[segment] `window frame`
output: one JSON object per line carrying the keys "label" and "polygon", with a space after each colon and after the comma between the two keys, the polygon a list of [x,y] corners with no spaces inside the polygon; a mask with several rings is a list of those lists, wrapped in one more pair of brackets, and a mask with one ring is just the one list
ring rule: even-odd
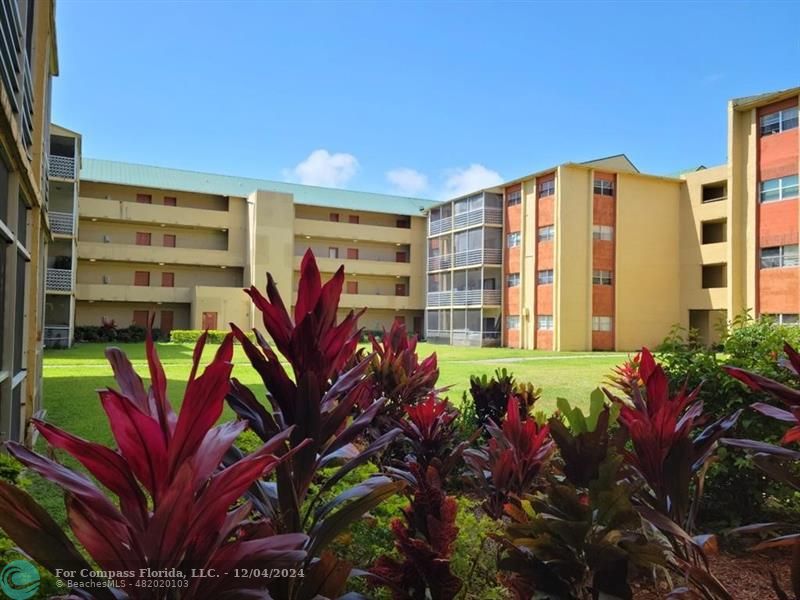
{"label": "window frame", "polygon": [[[515,248],[521,245],[521,231],[516,231],[514,232],[509,232],[506,236],[506,248]],[[512,240],[515,242],[512,245]]]}
{"label": "window frame", "polygon": [[507,330],[519,330],[521,325],[520,319],[520,315],[507,315],[505,319],[506,327]]}
{"label": "window frame", "polygon": [[592,332],[613,332],[613,316],[604,316],[592,316]]}
{"label": "window frame", "polygon": [[614,181],[610,180],[595,178],[593,184],[593,193],[596,195],[600,195],[604,196],[613,197],[615,192],[615,188]]}
{"label": "window frame", "polygon": [[[521,283],[521,276],[519,272],[514,272],[512,273],[508,273],[506,279],[506,286],[509,288],[519,287]],[[511,283],[513,279],[514,283]]]}
{"label": "window frame", "polygon": [[[537,242],[544,242],[553,241],[555,236],[555,225],[545,225],[537,228]],[[549,235],[545,236],[542,235],[542,230],[549,230]]]}
{"label": "window frame", "polygon": [[556,183],[554,178],[550,178],[541,182],[537,182],[537,198],[543,198],[548,197],[556,195],[555,194]]}
{"label": "window frame", "polygon": [[536,327],[537,331],[554,331],[554,324],[553,315],[551,314],[549,315],[537,315],[536,320]]}
{"label": "window frame", "polygon": [[[798,107],[794,106],[763,115],[759,119],[759,132],[760,136],[767,136],[785,132],[798,127],[798,118],[800,115],[798,112]],[[777,125],[777,129],[773,130],[765,131],[765,127],[768,127],[772,125]],[[764,123],[769,119],[773,119],[773,122],[767,125]],[[787,121],[790,125],[786,125]]]}
{"label": "window frame", "polygon": [[[781,268],[790,267],[795,267],[800,266],[800,246],[797,244],[790,244],[781,246],[761,247],[759,254],[759,264],[761,269]],[[770,254],[777,249],[777,253],[773,256],[769,256],[765,257],[765,251],[770,251]],[[794,251],[787,251],[788,248],[794,248]]]}
{"label": "window frame", "polygon": [[605,269],[593,269],[592,277],[592,281],[593,285],[598,285],[609,286],[613,285],[613,271]]}
{"label": "window frame", "polygon": [[542,269],[537,271],[537,285],[550,285],[554,283],[554,269]]}
{"label": "window frame", "polygon": [[604,225],[594,224],[592,227],[592,239],[596,241],[613,241],[614,237],[614,227],[609,225]]}
{"label": "window frame", "polygon": [[521,190],[514,190],[516,191],[509,192],[507,196],[506,203],[507,206],[513,206],[520,205],[522,200],[522,195]]}
{"label": "window frame", "polygon": [[[759,182],[759,204],[765,204],[798,198],[800,195],[800,178],[798,174],[794,174],[771,179],[765,180]],[[778,196],[775,198],[765,199],[765,194],[777,192]],[[765,189],[765,184],[770,184],[774,182],[777,184],[774,188]],[[785,179],[794,179],[794,182],[787,185],[783,184]]]}

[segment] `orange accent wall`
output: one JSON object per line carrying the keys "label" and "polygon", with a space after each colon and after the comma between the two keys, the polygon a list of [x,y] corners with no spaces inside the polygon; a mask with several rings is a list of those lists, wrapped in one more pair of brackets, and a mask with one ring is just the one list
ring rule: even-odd
{"label": "orange accent wall", "polygon": [[782,268],[760,269],[759,303],[761,314],[788,313],[800,313],[800,296],[798,292],[800,288],[800,267],[786,267]]}
{"label": "orange accent wall", "polygon": [[[503,267],[503,283],[504,295],[503,308],[504,324],[508,315],[520,315],[520,286],[509,288],[507,284],[509,273],[517,273],[521,271],[521,247],[506,248]],[[522,227],[522,203],[508,207],[507,201],[509,194],[522,189],[521,183],[505,188],[505,195],[504,224],[506,233],[521,231]],[[505,328],[505,345],[511,347],[520,347],[520,330],[510,330]]]}
{"label": "orange accent wall", "polygon": [[[593,268],[614,271],[615,257],[614,241],[602,240],[593,240]],[[612,277],[612,282],[614,281]]]}
{"label": "orange accent wall", "polygon": [[554,245],[552,241],[537,242],[537,257],[536,266],[537,270],[542,270],[553,269],[554,261]]}
{"label": "orange accent wall", "polygon": [[506,346],[514,348],[520,348],[520,334],[519,330],[510,329],[506,331]]}
{"label": "orange accent wall", "polygon": [[506,261],[506,273],[513,272],[519,272],[521,263],[520,258],[520,246],[512,248],[507,248]]}
{"label": "orange accent wall", "polygon": [[520,305],[519,298],[520,286],[519,286],[509,288],[508,286],[505,291],[505,308],[504,315],[516,315],[520,314]]}
{"label": "orange accent wall", "polygon": [[615,198],[613,197],[598,195],[593,195],[593,224],[600,225],[613,226],[615,221]]}
{"label": "orange accent wall", "polygon": [[798,243],[798,218],[800,200],[786,200],[770,203],[760,204],[758,208],[759,232],[759,247],[767,247]]}
{"label": "orange accent wall", "polygon": [[614,316],[614,289],[613,285],[609,286],[605,285],[592,285],[592,316]]}
{"label": "orange accent wall", "polygon": [[759,158],[758,167],[760,180],[768,180],[798,173],[798,158],[800,151],[798,132],[798,127],[785,132],[759,137]]}
{"label": "orange accent wall", "polygon": [[614,332],[600,331],[592,331],[592,346],[593,350],[614,350]]}
{"label": "orange accent wall", "polygon": [[536,348],[544,350],[553,350],[553,330],[537,330],[536,335]]}
{"label": "orange accent wall", "polygon": [[537,286],[536,299],[536,315],[553,315],[553,284],[542,284]]}
{"label": "orange accent wall", "polygon": [[547,197],[539,198],[537,201],[537,227],[542,227],[554,224],[554,196],[549,196]]}

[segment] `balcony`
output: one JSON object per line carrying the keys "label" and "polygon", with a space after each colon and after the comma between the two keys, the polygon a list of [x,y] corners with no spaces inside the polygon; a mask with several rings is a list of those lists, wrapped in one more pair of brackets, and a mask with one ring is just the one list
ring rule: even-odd
{"label": "balcony", "polygon": [[[334,273],[342,265],[344,265],[346,274],[362,275],[395,276],[410,277],[412,269],[411,263],[358,259],[349,259],[317,257],[316,260],[320,271],[324,273]],[[294,262],[294,270],[299,271],[302,259],[302,256],[296,256]]]}
{"label": "balcony", "polygon": [[71,328],[66,325],[45,325],[44,329],[43,340],[44,346],[50,348],[64,348],[69,346],[70,340]]}
{"label": "balcony", "polygon": [[428,307],[434,308],[439,307],[450,307],[452,300],[452,291],[441,291],[439,292],[428,292],[426,302]]}
{"label": "balcony", "polygon": [[169,206],[131,202],[119,200],[82,197],[79,200],[79,216],[83,219],[87,218],[112,221],[126,221],[134,223],[140,223],[216,229],[230,229],[233,225],[230,211],[202,209],[177,206]]}
{"label": "balcony", "polygon": [[486,265],[502,265],[502,249],[484,248],[459,252],[449,255],[445,255],[429,257],[428,262],[428,270],[431,271],[485,264]]}
{"label": "balcony", "polygon": [[54,178],[70,179],[72,180],[76,179],[76,160],[72,157],[55,155],[54,153],[49,156],[49,177]]}
{"label": "balcony", "polygon": [[126,262],[175,264],[226,267],[243,267],[244,259],[240,254],[226,250],[217,250],[197,248],[151,246],[78,241],[78,255],[80,259]]}
{"label": "balcony", "polygon": [[446,217],[433,221],[429,221],[429,236],[434,236],[443,234],[448,232],[452,230],[453,226],[453,221],[452,217]]}
{"label": "balcony", "polygon": [[365,307],[369,309],[400,310],[421,310],[425,307],[414,305],[411,297],[407,296],[380,295],[374,294],[345,294],[341,296],[339,307],[344,308],[359,309]]}
{"label": "balcony", "polygon": [[48,213],[50,225],[52,233],[60,235],[72,236],[74,229],[74,215],[71,213],[51,211]]}
{"label": "balcony", "polygon": [[463,346],[500,346],[500,332],[485,332],[469,330],[454,330],[452,333],[452,344]]}
{"label": "balcony", "polygon": [[449,330],[438,330],[428,329],[425,333],[426,341],[436,343],[450,343],[451,331]]}
{"label": "balcony", "polygon": [[470,211],[457,214],[453,216],[453,229],[460,229],[484,224],[493,225],[502,225],[503,219],[502,208],[488,207]]}
{"label": "balcony", "polygon": [[46,272],[46,290],[49,292],[72,292],[72,279],[73,273],[72,269],[48,268]]}
{"label": "balcony", "polygon": [[161,303],[191,303],[191,288],[185,287],[168,287],[121,285],[93,284],[80,283],[76,285],[76,299],[87,301],[100,301]]}
{"label": "balcony", "polygon": [[701,263],[705,265],[723,263],[727,262],[727,254],[728,246],[727,242],[718,242],[716,243],[703,244],[700,246],[701,256]]}
{"label": "balcony", "polygon": [[361,242],[375,242],[407,245],[412,243],[411,229],[386,226],[381,226],[349,223],[345,222],[334,222],[319,220],[298,218],[294,220],[295,235],[300,236],[305,236],[313,238],[357,240]]}
{"label": "balcony", "polygon": [[497,306],[501,305],[501,290],[479,289],[474,290],[459,290],[453,291],[453,296],[452,300],[453,306],[480,306],[482,305]]}

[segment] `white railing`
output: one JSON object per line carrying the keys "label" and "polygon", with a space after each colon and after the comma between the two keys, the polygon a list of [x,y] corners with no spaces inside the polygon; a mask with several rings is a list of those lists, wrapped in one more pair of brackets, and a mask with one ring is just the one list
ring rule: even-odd
{"label": "white railing", "polygon": [[449,342],[451,332],[448,330],[439,330],[427,329],[426,332],[426,339],[430,341],[431,340],[445,340]]}
{"label": "white railing", "polygon": [[428,270],[430,271],[483,264],[496,265],[502,265],[502,249],[484,248],[486,249],[477,249],[459,252],[453,254],[436,256],[428,258]]}
{"label": "white railing", "polygon": [[453,221],[451,217],[444,217],[437,220],[429,220],[429,235],[437,235],[449,232],[452,228]]}
{"label": "white railing", "polygon": [[451,305],[452,293],[451,291],[443,291],[439,292],[429,292],[427,295],[427,307],[438,307],[449,306]]}
{"label": "white railing", "polygon": [[449,255],[442,255],[430,257],[428,259],[428,270],[436,270],[447,269],[451,268],[452,264],[452,256],[448,254]]}
{"label": "white railing", "polygon": [[453,291],[453,297],[452,302],[454,306],[469,306],[492,305],[500,305],[500,290],[478,289],[474,290],[459,290]]}
{"label": "white railing", "polygon": [[503,220],[502,209],[493,207],[488,207],[457,214],[453,218],[453,228],[456,229],[484,224],[495,224],[502,225]]}
{"label": "white railing", "polygon": [[54,233],[72,235],[73,231],[74,219],[73,214],[69,213],[50,211],[49,215],[51,230]]}
{"label": "white railing", "polygon": [[66,269],[48,268],[46,274],[46,289],[50,291],[72,291],[72,269]]}
{"label": "white railing", "polygon": [[43,340],[45,347],[66,347],[69,345],[70,331],[70,327],[61,325],[45,325]]}
{"label": "white railing", "polygon": [[75,169],[75,159],[72,157],[68,157],[56,155],[50,155],[49,168],[49,176],[70,179],[75,179],[76,170]]}

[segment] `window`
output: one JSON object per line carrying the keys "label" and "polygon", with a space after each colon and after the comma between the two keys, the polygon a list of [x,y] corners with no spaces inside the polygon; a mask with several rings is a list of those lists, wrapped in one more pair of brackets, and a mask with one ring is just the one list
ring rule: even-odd
{"label": "window", "polygon": [[787,245],[785,246],[769,247],[761,249],[761,268],[770,268],[798,266],[798,245]]}
{"label": "window", "polygon": [[176,247],[176,235],[172,234],[164,234],[163,239],[163,247]]}
{"label": "window", "polygon": [[612,317],[606,316],[592,316],[592,331],[601,331],[608,332],[613,330],[613,321]]}
{"label": "window", "polygon": [[[175,197],[164,197],[164,206],[173,206],[173,207],[177,205],[177,198]],[[167,311],[162,311],[162,316],[165,312]]]}
{"label": "window", "polygon": [[608,241],[613,241],[614,229],[612,226],[600,225],[593,225],[592,230],[592,234],[593,240]]}
{"label": "window", "polygon": [[800,324],[800,316],[796,313],[784,313],[780,314],[766,314],[763,316],[771,317],[776,323],[784,325],[796,325]]}
{"label": "window", "polygon": [[607,270],[593,270],[593,285],[612,285],[612,272]]}
{"label": "window", "polygon": [[508,315],[506,318],[506,328],[510,330],[518,330],[520,327],[520,319],[519,315]]}
{"label": "window", "polygon": [[798,127],[798,107],[793,107],[762,116],[760,120],[760,127],[761,135],[770,135]]}
{"label": "window", "polygon": [[519,205],[521,202],[521,190],[518,190],[507,193],[507,205],[510,206]]}
{"label": "window", "polygon": [[397,220],[396,221],[396,227],[399,228],[403,228],[407,229],[410,228],[410,220],[408,219],[399,219]]}
{"label": "window", "polygon": [[725,242],[727,239],[727,220],[718,220],[716,221],[708,221],[702,222],[701,237],[701,244],[711,244]]}
{"label": "window", "polygon": [[407,292],[406,285],[405,283],[398,283],[396,284],[395,285],[395,296],[407,296]]}
{"label": "window", "polygon": [[548,225],[549,226],[538,227],[538,242],[551,241],[554,239],[554,226]]}
{"label": "window", "polygon": [[510,248],[518,247],[520,245],[521,237],[520,232],[514,232],[507,234],[507,247]]}
{"label": "window", "polygon": [[133,317],[132,321],[134,325],[144,328],[148,327],[149,314],[147,310],[133,310]]}
{"label": "window", "polygon": [[553,315],[537,315],[537,330],[553,330],[554,325],[553,322]]}
{"label": "window", "polygon": [[346,293],[349,294],[358,294],[358,282],[356,281],[347,281],[346,284]]}
{"label": "window", "polygon": [[135,271],[134,278],[134,286],[150,286],[150,273],[143,271]]}
{"label": "window", "polygon": [[614,196],[614,182],[609,180],[595,179],[594,182],[594,194],[599,195],[610,196]]}
{"label": "window", "polygon": [[136,232],[136,245],[140,245],[151,246],[151,234],[143,232]]}
{"label": "window", "polygon": [[339,222],[339,213],[330,213],[329,216],[329,221],[332,222]]}
{"label": "window", "polygon": [[552,284],[554,277],[554,273],[552,269],[547,270],[539,270],[537,273],[537,284],[542,285],[548,284]]}
{"label": "window", "polygon": [[207,330],[218,330],[218,312],[202,312],[202,329]]}
{"label": "window", "polygon": [[704,265],[702,266],[701,275],[701,284],[703,289],[723,288],[727,287],[727,265],[723,263],[724,264]]}
{"label": "window", "polygon": [[706,203],[725,200],[727,195],[727,185],[724,181],[719,183],[709,184],[702,186],[702,203]]}
{"label": "window", "polygon": [[520,284],[520,273],[509,273],[507,277],[507,287],[511,288],[512,287],[518,287]]}
{"label": "window", "polygon": [[338,248],[334,247],[329,247],[329,255],[328,257],[332,259],[338,259],[339,255],[338,252]]}
{"label": "window", "polygon": [[170,272],[162,272],[161,277],[161,287],[174,287],[174,273]]}
{"label": "window", "polygon": [[546,197],[554,195],[555,191],[555,180],[550,178],[549,180],[538,182],[538,198]]}
{"label": "window", "polygon": [[359,250],[356,248],[348,248],[347,251],[347,259],[352,260],[358,260],[359,258]]}
{"label": "window", "polygon": [[794,198],[798,196],[798,176],[795,175],[762,181],[760,184],[760,201],[763,203],[778,201],[789,198]]}
{"label": "window", "polygon": [[152,196],[148,194],[137,194],[136,198],[136,202],[139,203],[151,204],[152,202]]}
{"label": "window", "polygon": [[349,215],[348,218],[348,222],[352,224],[359,224],[359,215]]}

